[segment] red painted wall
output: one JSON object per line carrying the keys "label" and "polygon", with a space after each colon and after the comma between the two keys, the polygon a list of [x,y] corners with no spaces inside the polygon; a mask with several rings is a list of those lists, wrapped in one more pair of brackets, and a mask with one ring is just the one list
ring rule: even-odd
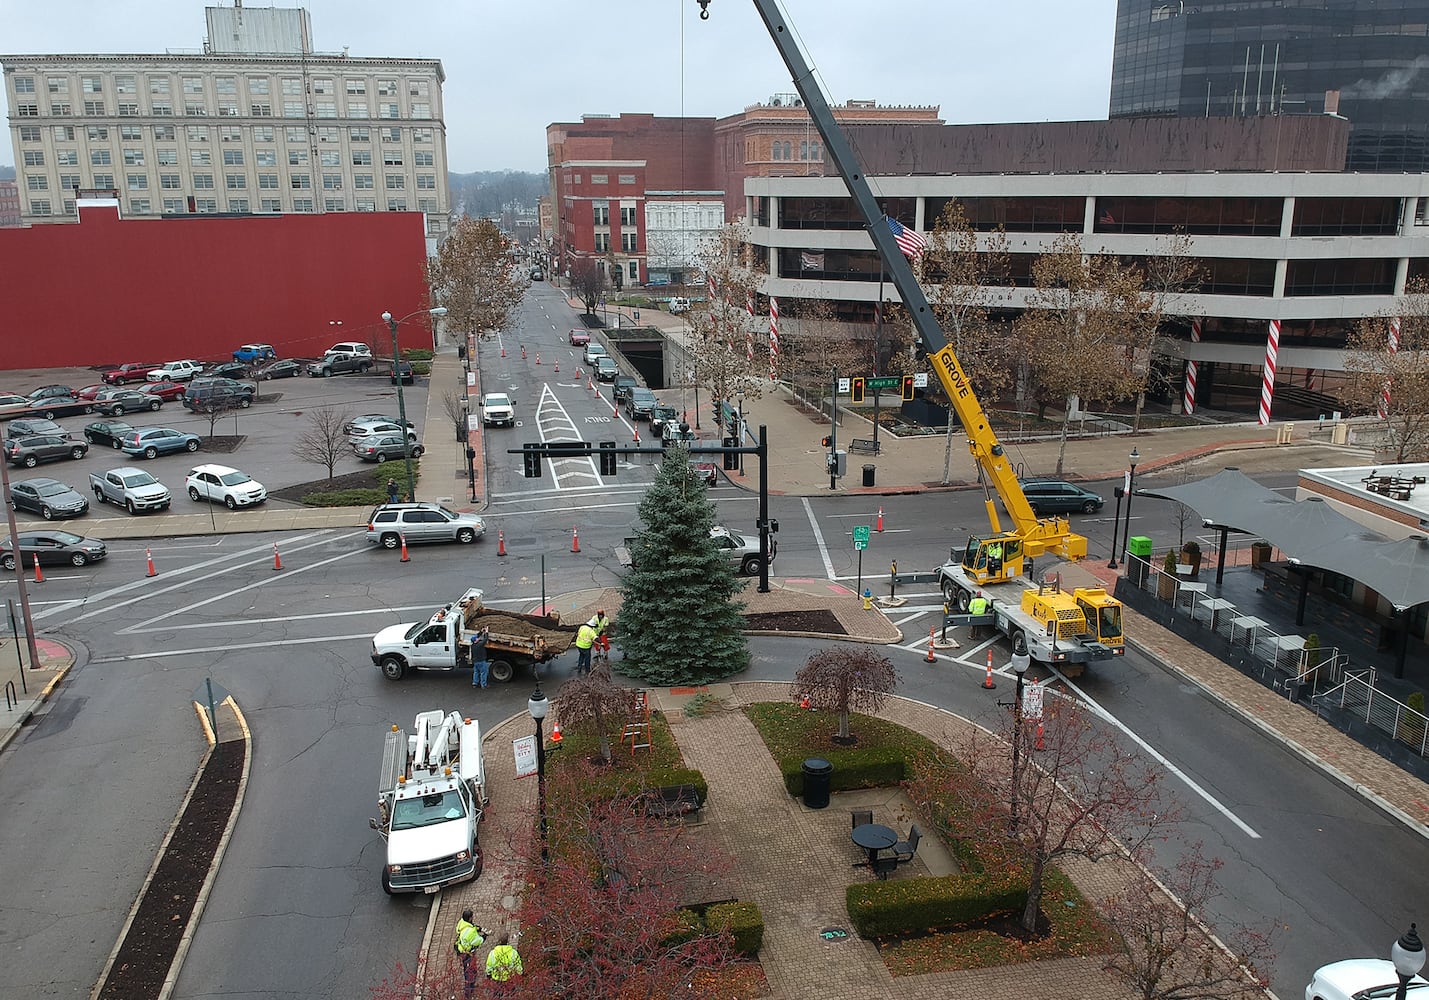
{"label": "red painted wall", "polygon": [[[83,207],[80,223],[0,230],[0,277],[5,305],[0,366],[5,369],[101,365],[111,363],[227,358],[243,342],[273,343],[281,357],[313,357],[337,341],[363,341],[390,357],[391,333],[380,317],[385,310],[399,318],[428,306],[423,216],[419,213],[341,213],[230,218],[197,216],[165,219],[120,219],[114,207]],[[400,324],[401,347],[431,348],[432,338],[426,315]]]}

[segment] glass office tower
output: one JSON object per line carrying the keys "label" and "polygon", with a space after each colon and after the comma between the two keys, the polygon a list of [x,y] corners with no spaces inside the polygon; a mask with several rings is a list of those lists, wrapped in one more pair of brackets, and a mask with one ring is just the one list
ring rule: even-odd
{"label": "glass office tower", "polygon": [[1118,0],[1109,114],[1111,118],[1149,116],[1239,116],[1339,112],[1353,124],[1346,167],[1353,171],[1429,171],[1429,0],[1235,0],[1195,3],[1158,0]]}

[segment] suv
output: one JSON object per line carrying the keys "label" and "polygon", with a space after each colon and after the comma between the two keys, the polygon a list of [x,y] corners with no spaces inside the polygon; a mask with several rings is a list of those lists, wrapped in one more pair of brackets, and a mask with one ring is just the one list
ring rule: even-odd
{"label": "suv", "polygon": [[657,405],[658,401],[653,391],[645,387],[635,386],[630,391],[626,399],[628,416],[634,421],[650,420]]}
{"label": "suv", "polygon": [[650,434],[655,435],[662,435],[664,427],[667,423],[673,422],[678,423],[678,411],[674,406],[656,405],[652,410],[649,417],[650,425]]}
{"label": "suv", "polygon": [[325,353],[331,354],[338,353],[358,355],[362,355],[370,358],[372,355],[372,350],[370,346],[364,343],[352,342],[345,342],[332,345]]}
{"label": "suv", "polygon": [[[356,419],[347,426],[348,440],[349,444],[356,445],[375,435],[398,435],[402,428],[396,421],[378,417]],[[407,433],[408,440],[415,443],[418,438],[409,421]]]}
{"label": "suv", "polygon": [[323,358],[308,365],[308,374],[312,377],[330,377],[335,374],[343,374],[355,372],[364,374],[372,368],[373,360],[370,351],[363,353],[329,350]]}
{"label": "suv", "polygon": [[628,401],[633,390],[638,384],[637,378],[622,374],[617,374],[613,382],[613,397],[616,403],[623,403]]}
{"label": "suv", "polygon": [[619,368],[614,359],[608,356],[603,355],[598,357],[595,366],[596,376],[599,381],[614,382],[619,372]]}
{"label": "suv", "polygon": [[213,409],[225,410],[235,408],[247,408],[252,404],[256,390],[254,386],[227,380],[215,380],[210,382],[206,381],[189,387],[183,397],[183,406],[195,412],[203,412]]}
{"label": "suv", "polygon": [[201,373],[203,366],[194,360],[180,360],[169,362],[148,372],[145,379],[150,382],[173,381],[185,381]]}
{"label": "suv", "polygon": [[1318,969],[1304,991],[1306,1000],[1357,1000],[1374,997],[1384,1000],[1396,995],[1396,990],[1405,990],[1405,995],[1414,1000],[1429,996],[1429,984],[1418,975],[1412,976],[1406,987],[1399,986],[1400,980],[1393,962],[1385,959],[1350,959],[1329,964]]}
{"label": "suv", "polygon": [[262,503],[267,499],[266,488],[241,471],[223,465],[209,464],[195,467],[189,473],[186,480],[187,493],[192,501],[205,500],[224,503],[229,510]]}
{"label": "suv", "polygon": [[669,300],[668,307],[668,311],[672,314],[684,313],[690,309],[690,302],[688,298],[680,297],[673,297]]}
{"label": "suv", "polygon": [[12,464],[33,468],[41,462],[69,458],[76,460],[83,459],[89,447],[86,442],[73,440],[63,436],[51,434],[40,434],[23,437],[11,438],[5,442],[4,456]]}
{"label": "suv", "polygon": [[244,344],[231,353],[234,361],[248,363],[258,362],[277,358],[276,350],[270,345],[266,344]]}
{"label": "suv", "polygon": [[171,428],[147,427],[137,429],[121,441],[121,450],[130,455],[140,455],[152,459],[161,454],[167,454],[181,451],[196,452],[201,444],[201,439],[195,435],[183,433]]}
{"label": "suv", "polygon": [[[751,576],[760,573],[760,545],[758,536],[747,538],[734,533],[723,527],[715,526],[710,529],[711,538],[718,549],[732,562],[738,563],[741,573]],[[777,542],[771,533],[769,537],[769,560],[772,565],[777,553]]]}
{"label": "suv", "polygon": [[1091,514],[1100,510],[1105,502],[1101,496],[1067,482],[1055,480],[1022,481],[1021,486],[1034,514],[1064,513],[1078,511]]}
{"label": "suv", "polygon": [[428,503],[388,503],[376,507],[368,519],[366,541],[379,543],[386,549],[397,549],[404,539],[409,542],[455,541],[465,544],[471,543],[485,534],[484,520],[475,514],[454,512],[438,504]]}
{"label": "suv", "polygon": [[686,423],[673,419],[667,419],[661,426],[661,441],[663,446],[667,448],[674,444],[686,448],[697,440],[697,433]]}
{"label": "suv", "polygon": [[12,420],[7,427],[6,438],[18,438],[42,434],[69,438],[69,434],[63,427],[52,420],[41,417],[26,417]]}

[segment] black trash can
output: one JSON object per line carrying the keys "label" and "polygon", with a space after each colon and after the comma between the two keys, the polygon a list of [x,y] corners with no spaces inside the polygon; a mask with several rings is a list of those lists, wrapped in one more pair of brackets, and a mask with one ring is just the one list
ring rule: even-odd
{"label": "black trash can", "polygon": [[863,469],[862,484],[865,487],[871,487],[875,486],[875,473],[876,467],[872,464],[866,464],[861,468]]}
{"label": "black trash can", "polygon": [[805,759],[802,766],[803,784],[803,801],[805,806],[812,809],[826,808],[829,804],[832,767],[831,763],[821,758]]}

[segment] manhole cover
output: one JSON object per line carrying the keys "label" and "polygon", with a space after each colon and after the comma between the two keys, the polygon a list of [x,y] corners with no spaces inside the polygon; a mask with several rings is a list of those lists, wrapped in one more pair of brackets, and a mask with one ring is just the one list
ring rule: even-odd
{"label": "manhole cover", "polygon": [[844,928],[831,927],[823,929],[819,933],[820,938],[827,942],[834,942],[846,940],[849,936],[848,932]]}

